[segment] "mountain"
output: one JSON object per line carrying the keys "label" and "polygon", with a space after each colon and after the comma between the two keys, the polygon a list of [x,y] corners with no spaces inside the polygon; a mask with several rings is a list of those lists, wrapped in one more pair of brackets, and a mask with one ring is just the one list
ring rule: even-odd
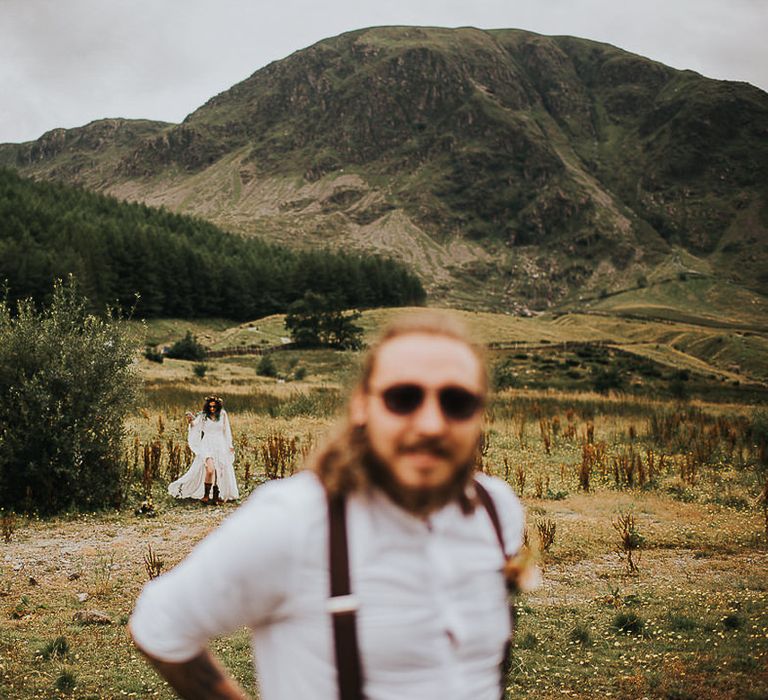
{"label": "mountain", "polygon": [[124,198],[201,216],[230,231],[261,236],[300,247],[328,246],[390,252],[418,270],[432,299],[465,306],[512,310],[527,306],[540,308],[691,273],[731,282],[768,294],[768,94],[748,84],[711,80],[690,71],[680,71],[606,44],[570,37],[549,37],[519,30],[497,30],[384,27],[351,32],[318,43],[271,64],[206,103],[178,125],[146,121],[104,120],[81,128],[51,131],[33,143],[0,145],[0,162],[33,177],[65,180]]}

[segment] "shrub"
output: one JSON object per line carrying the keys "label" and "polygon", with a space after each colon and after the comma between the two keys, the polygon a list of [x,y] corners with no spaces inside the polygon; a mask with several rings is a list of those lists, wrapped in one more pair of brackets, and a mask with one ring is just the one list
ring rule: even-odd
{"label": "shrub", "polygon": [[145,347],[144,356],[147,360],[158,363],[163,363],[164,355],[154,347],[149,345]]}
{"label": "shrub", "polygon": [[19,302],[14,314],[5,301],[0,302],[0,394],[4,398],[0,405],[0,507],[51,514],[73,507],[88,509],[120,505],[120,485],[123,457],[124,421],[126,414],[135,404],[139,381],[133,363],[136,350],[125,325],[108,313],[100,318],[87,312],[87,300],[80,295],[74,282],[54,284],[51,304],[38,311],[30,300]]}
{"label": "shrub", "polygon": [[542,551],[548,552],[554,543],[556,531],[556,523],[552,520],[548,518],[542,518],[537,520],[536,518],[535,525],[538,532]]}
{"label": "shrub", "polygon": [[568,639],[572,642],[587,646],[591,645],[593,642],[591,634],[588,628],[581,624],[576,624],[569,632]]}
{"label": "shrub", "polygon": [[637,531],[635,522],[634,515],[630,513],[620,513],[612,524],[614,528],[618,533],[620,537],[619,546],[619,553],[626,561],[626,569],[628,574],[634,574],[638,572],[638,565],[634,555],[644,546],[644,537]]}
{"label": "shrub", "polygon": [[173,359],[178,359],[194,361],[200,361],[206,358],[206,349],[197,341],[196,337],[192,335],[191,331],[187,331],[183,339],[175,342],[166,352],[166,356]]}
{"label": "shrub", "polygon": [[627,634],[642,634],[645,629],[645,621],[633,611],[628,612],[619,612],[614,618],[612,624],[614,631]]}
{"label": "shrub", "polygon": [[270,354],[263,354],[255,372],[260,376],[271,377],[276,377],[278,373]]}
{"label": "shrub", "polygon": [[306,392],[297,391],[281,402],[271,414],[274,417],[291,418],[304,415],[308,416],[327,417],[335,415],[341,407],[343,400],[341,394],[337,389],[323,388],[318,387]]}
{"label": "shrub", "polygon": [[144,555],[143,560],[146,572],[149,580],[156,578],[161,574],[165,564],[164,560],[160,559],[156,552],[152,549],[151,544],[147,544],[147,551]]}
{"label": "shrub", "polygon": [[204,363],[198,363],[193,366],[193,371],[194,375],[200,378],[204,378],[208,370],[208,365]]}
{"label": "shrub", "polygon": [[71,692],[76,687],[77,681],[76,674],[68,670],[63,670],[56,679],[54,683],[55,686],[59,691],[67,693]]}
{"label": "shrub", "polygon": [[15,512],[7,512],[2,508],[0,508],[0,534],[5,543],[9,543],[17,527],[17,518]]}
{"label": "shrub", "polygon": [[69,644],[64,636],[59,636],[48,642],[39,650],[37,655],[46,660],[58,657],[64,657],[69,651]]}
{"label": "shrub", "polygon": [[745,625],[745,621],[743,617],[739,615],[734,613],[730,613],[722,619],[722,623],[725,629],[731,631],[742,629]]}
{"label": "shrub", "polygon": [[492,370],[491,377],[492,386],[495,391],[499,391],[517,386],[518,382],[514,366],[508,360],[495,364]]}
{"label": "shrub", "polygon": [[623,380],[619,372],[613,368],[596,370],[593,381],[594,390],[600,393],[606,393],[611,390],[620,390],[623,386]]}

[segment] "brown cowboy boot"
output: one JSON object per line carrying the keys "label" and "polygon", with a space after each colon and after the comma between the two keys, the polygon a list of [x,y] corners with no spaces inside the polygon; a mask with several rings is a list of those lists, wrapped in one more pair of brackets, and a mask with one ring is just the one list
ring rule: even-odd
{"label": "brown cowboy boot", "polygon": [[220,494],[219,490],[218,485],[213,485],[213,492],[212,501],[211,501],[214,505],[218,505],[224,502],[220,497]]}
{"label": "brown cowboy boot", "polygon": [[204,485],[205,489],[203,499],[202,497],[201,502],[205,505],[209,504],[210,500],[209,496],[211,489],[212,483],[205,482]]}

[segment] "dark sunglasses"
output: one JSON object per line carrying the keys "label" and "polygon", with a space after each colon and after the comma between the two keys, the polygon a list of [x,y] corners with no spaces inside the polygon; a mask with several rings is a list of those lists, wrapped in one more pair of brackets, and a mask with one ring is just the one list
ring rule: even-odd
{"label": "dark sunglasses", "polygon": [[[445,418],[460,421],[467,420],[476,414],[483,404],[482,397],[468,390],[458,386],[447,386],[437,390],[438,402]],[[396,415],[405,416],[412,414],[420,408],[424,402],[427,391],[422,385],[405,383],[394,385],[380,392],[384,404],[389,411]]]}

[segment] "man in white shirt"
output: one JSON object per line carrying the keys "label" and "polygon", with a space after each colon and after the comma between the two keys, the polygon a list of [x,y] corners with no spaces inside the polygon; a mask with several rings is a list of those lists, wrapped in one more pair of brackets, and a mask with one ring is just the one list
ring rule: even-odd
{"label": "man in white shirt", "polygon": [[[499,700],[500,667],[510,631],[506,586],[520,574],[508,557],[521,549],[524,520],[522,508],[508,484],[475,471],[488,383],[482,355],[452,319],[425,311],[391,325],[369,355],[340,429],[297,476],[261,487],[177,567],[144,587],[129,625],[136,644],[183,698],[245,698],[245,694],[207,650],[207,641],[244,625],[250,627],[262,700]],[[328,545],[341,527],[347,545],[349,590],[330,589],[338,567],[328,561],[340,547]],[[341,504],[341,516],[329,516],[331,504]]]}

